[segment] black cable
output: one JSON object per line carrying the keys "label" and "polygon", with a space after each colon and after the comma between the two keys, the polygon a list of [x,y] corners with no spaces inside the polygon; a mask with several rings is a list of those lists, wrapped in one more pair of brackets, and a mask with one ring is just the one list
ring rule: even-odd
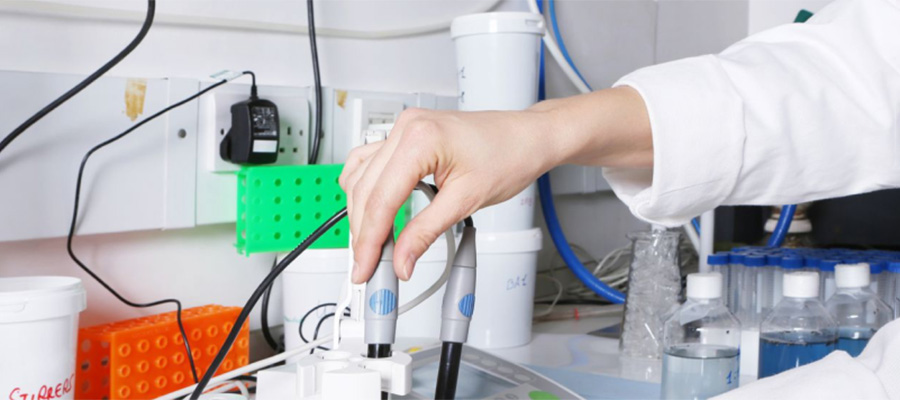
{"label": "black cable", "polygon": [[[319,332],[322,325],[327,319],[335,316],[334,312],[323,315],[323,316],[319,321],[316,326],[314,333],[313,340],[314,341],[318,339]],[[330,350],[322,346],[318,346],[319,349]],[[310,349],[310,354],[313,354],[316,348]]]}
{"label": "black cable", "polygon": [[29,118],[16,128],[0,142],[0,153],[20,135],[38,121],[83,90],[129,55],[142,41],[147,34],[153,22],[155,14],[156,0],[148,0],[147,13],[141,29],[132,41],[122,50],[105,64],[82,81]]}
{"label": "black cable", "polygon": [[332,306],[336,307],[338,305],[335,303],[323,303],[314,307],[307,312],[300,320],[298,325],[299,325],[298,329],[301,340],[305,343],[309,343],[309,340],[306,339],[303,333],[303,327],[307,318],[312,315],[316,311],[325,307]]}
{"label": "black cable", "polygon": [[312,133],[312,144],[308,164],[314,164],[318,163],[320,145],[322,133],[322,87],[317,46],[315,22],[313,4],[313,0],[307,0],[308,31],[314,79],[315,91],[315,102],[316,100],[314,130]]}
{"label": "black cable", "polygon": [[[269,304],[271,293],[274,286],[274,283],[268,287],[262,299],[261,308],[261,320],[262,332],[265,340],[272,349],[274,351],[279,353],[284,350],[283,344],[279,343],[272,334],[269,325],[268,316]],[[271,269],[274,269],[277,264],[277,257],[274,258]]]}
{"label": "black cable", "polygon": [[147,308],[169,303],[175,304],[177,308],[176,312],[177,322],[184,344],[194,381],[198,382],[198,379],[190,345],[182,321],[182,303],[176,299],[165,299],[148,303],[139,303],[131,301],[122,296],[81,261],[74,253],[73,244],[77,223],[83,177],[86,165],[91,156],[97,151],[121,139],[145,124],[174,109],[181,106],[226,83],[228,80],[222,80],[191,96],[165,108],[150,116],[123,132],[91,148],[84,156],[79,167],[76,184],[72,217],[67,237],[67,251],[71,259],[84,271],[121,302],[131,307],[138,308]]}
{"label": "black cable", "polygon": [[258,381],[257,377],[248,375],[242,375],[232,378],[232,380],[234,380],[250,382],[254,382],[254,383]]}
{"label": "black cable", "polygon": [[236,340],[241,328],[248,318],[250,313],[263,294],[267,287],[301,254],[313,243],[347,215],[346,206],[327,220],[285,257],[278,264],[267,276],[255,290],[246,303],[216,356],[190,396],[191,400],[197,400],[203,392],[210,380],[216,372]]}
{"label": "black cable", "polygon": [[[367,344],[367,358],[379,359],[382,358],[387,358],[391,357],[392,349],[391,344],[373,344]],[[389,393],[382,390],[381,395],[381,400],[387,400],[389,397]]]}
{"label": "black cable", "polygon": [[463,343],[445,342],[442,345],[441,359],[440,357],[438,378],[435,391],[435,399],[442,400],[450,400],[454,399],[457,385],[461,354],[463,346]]}

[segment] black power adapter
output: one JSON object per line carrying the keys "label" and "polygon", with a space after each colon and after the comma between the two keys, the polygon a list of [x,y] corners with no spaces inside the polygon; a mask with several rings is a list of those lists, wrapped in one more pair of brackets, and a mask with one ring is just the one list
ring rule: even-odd
{"label": "black power adapter", "polygon": [[237,164],[270,164],[277,161],[279,145],[280,127],[277,106],[271,101],[258,98],[256,85],[254,81],[249,99],[235,104],[231,106],[232,125],[220,145],[220,155],[225,160]]}

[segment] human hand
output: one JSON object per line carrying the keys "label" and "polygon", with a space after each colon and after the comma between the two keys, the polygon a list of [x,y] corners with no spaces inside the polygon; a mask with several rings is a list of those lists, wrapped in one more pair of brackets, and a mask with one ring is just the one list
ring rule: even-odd
{"label": "human hand", "polygon": [[540,132],[535,129],[540,124],[530,112],[458,112],[411,109],[402,113],[387,140],[354,149],[350,154],[340,179],[341,186],[346,191],[355,258],[353,281],[359,284],[366,281],[379,261],[380,251],[396,214],[419,180],[432,174],[440,191],[432,204],[415,217],[401,233],[394,249],[394,268],[399,278],[409,280],[416,261],[442,232],[479,209],[510,199],[524,189],[555,163],[553,153]]}
{"label": "human hand", "polygon": [[411,109],[401,114],[387,140],[357,148],[350,153],[339,181],[347,196],[354,260],[353,283],[367,282],[379,260],[381,248],[391,228],[395,215],[420,180],[432,173],[440,191],[432,203],[411,221],[401,233],[394,248],[394,268],[398,278],[408,280],[418,259],[442,232],[479,209],[502,202],[518,194],[545,172],[562,163],[589,165],[652,167],[652,140],[646,108],[639,94],[631,88],[622,87],[569,98],[542,102],[525,111],[458,112]]}

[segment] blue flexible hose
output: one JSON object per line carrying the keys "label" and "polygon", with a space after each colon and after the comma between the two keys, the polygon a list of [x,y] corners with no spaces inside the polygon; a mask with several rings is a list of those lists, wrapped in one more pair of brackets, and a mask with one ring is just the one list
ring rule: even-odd
{"label": "blue flexible hose", "polygon": [[783,243],[787,234],[797,207],[797,205],[784,205],[782,208],[778,222],[767,244],[770,247],[780,247]]}
{"label": "blue flexible hose", "polygon": [[[548,4],[551,27],[561,53],[574,71],[591,92],[593,89],[580,72],[571,58],[568,52],[561,34],[559,28],[557,21],[555,9],[555,0],[549,0]],[[539,2],[539,9],[541,9],[541,5]]]}
{"label": "blue flexible hose", "polygon": [[691,223],[693,227],[698,235],[701,233],[701,228],[700,223],[698,218],[693,218],[691,221]]}
{"label": "blue flexible hose", "polygon": [[582,264],[570,246],[561,228],[556,212],[550,183],[549,174],[545,174],[538,179],[538,184],[542,210],[548,231],[560,255],[576,277],[595,293],[616,304],[621,304],[625,302],[624,294],[612,288],[601,281],[589,270]]}

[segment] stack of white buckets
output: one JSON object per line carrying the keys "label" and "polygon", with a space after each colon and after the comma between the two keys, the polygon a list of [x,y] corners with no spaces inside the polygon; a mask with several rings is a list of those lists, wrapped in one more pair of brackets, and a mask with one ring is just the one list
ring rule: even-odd
{"label": "stack of white buckets", "polygon": [[[478,260],[475,311],[470,329],[469,344],[483,348],[497,348],[521,346],[530,342],[537,255],[542,245],[542,233],[534,224],[536,186],[532,185],[511,200],[482,210],[473,216],[477,230],[477,246]],[[530,13],[507,12],[469,15],[455,19],[450,30],[457,50],[459,93],[459,109],[463,111],[508,110],[523,110],[536,102],[540,46],[540,38],[544,31],[544,22],[540,16]],[[293,348],[302,344],[298,334],[298,322],[307,311],[320,304],[336,302],[341,288],[346,282],[349,251],[345,249],[308,251],[286,270],[284,278],[284,303],[286,348]],[[442,289],[425,302],[398,319],[398,337],[438,339],[440,332]],[[444,271],[447,254],[445,241],[442,237],[419,259],[411,281],[400,284],[400,304],[407,302],[428,288]],[[333,306],[315,312],[304,324],[304,336],[310,341],[320,316],[334,311]],[[427,205],[425,197],[418,193],[413,196],[413,211],[419,211]],[[322,324],[320,336],[331,333],[331,324]]]}

